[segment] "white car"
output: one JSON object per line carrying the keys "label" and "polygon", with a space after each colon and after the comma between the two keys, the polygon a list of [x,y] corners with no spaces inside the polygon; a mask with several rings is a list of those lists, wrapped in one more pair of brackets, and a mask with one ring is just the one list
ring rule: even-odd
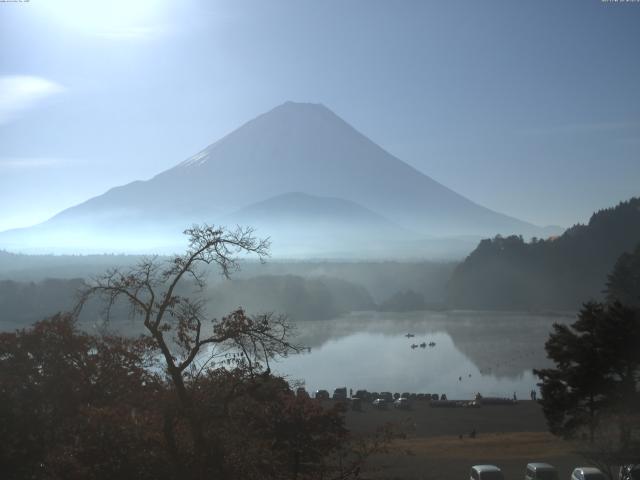
{"label": "white car", "polygon": [[470,476],[470,480],[504,480],[504,476],[500,468],[494,465],[475,465],[471,467]]}
{"label": "white car", "polygon": [[404,397],[400,397],[394,401],[394,407],[398,409],[408,409],[410,408],[410,404],[409,399]]}
{"label": "white car", "polygon": [[373,406],[380,409],[386,409],[388,405],[388,402],[383,398],[376,398],[372,403]]}
{"label": "white car", "polygon": [[571,480],[606,480],[605,476],[599,469],[592,467],[579,467],[574,469],[571,476]]}

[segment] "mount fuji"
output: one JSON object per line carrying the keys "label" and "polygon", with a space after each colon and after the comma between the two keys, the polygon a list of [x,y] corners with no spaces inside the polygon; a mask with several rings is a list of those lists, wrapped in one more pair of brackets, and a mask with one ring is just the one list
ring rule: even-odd
{"label": "mount fuji", "polygon": [[174,248],[180,243],[176,234],[193,223],[260,225],[257,234],[274,237],[274,254],[288,255],[279,245],[297,245],[296,254],[355,256],[363,245],[375,243],[375,251],[389,256],[401,249],[421,247],[418,256],[428,256],[429,241],[446,238],[476,238],[498,234],[545,235],[544,229],[479,205],[439,183],[386,151],[321,104],[287,102],[255,118],[186,160],[146,181],[137,181],[113,188],[105,193],[63,211],[37,226],[0,233],[0,248],[23,251],[156,251]]}

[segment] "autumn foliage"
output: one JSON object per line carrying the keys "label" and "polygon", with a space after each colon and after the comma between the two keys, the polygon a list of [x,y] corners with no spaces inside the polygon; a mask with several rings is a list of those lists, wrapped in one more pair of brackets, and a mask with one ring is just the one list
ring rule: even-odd
{"label": "autumn foliage", "polygon": [[[148,338],[130,339],[109,335],[90,335],[79,330],[71,317],[58,315],[26,330],[0,334],[0,408],[0,469],[5,479],[138,479],[201,478],[201,461],[196,457],[188,419],[176,398],[174,387],[157,362],[153,346]],[[285,380],[264,372],[256,376],[240,364],[208,369],[187,378],[186,386],[193,400],[194,410],[203,432],[205,471],[212,474],[207,478],[316,478],[323,472],[336,472],[333,461],[342,449],[347,448],[351,439],[345,427],[341,407],[324,408],[312,399],[294,396]]]}

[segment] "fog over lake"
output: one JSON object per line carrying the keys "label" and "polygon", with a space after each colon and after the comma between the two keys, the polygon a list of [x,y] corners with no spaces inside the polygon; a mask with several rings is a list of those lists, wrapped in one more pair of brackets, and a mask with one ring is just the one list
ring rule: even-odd
{"label": "fog over lake", "polygon": [[[447,394],[450,399],[468,399],[478,392],[486,396],[512,396],[515,391],[518,399],[528,399],[531,389],[536,388],[537,378],[531,370],[551,365],[544,352],[544,344],[553,323],[570,323],[575,317],[571,314],[539,314],[460,311],[438,312],[425,311],[405,313],[360,312],[328,321],[301,322],[297,324],[297,341],[311,348],[300,354],[279,360],[272,368],[292,380],[302,380],[310,393],[320,388],[330,390],[343,386],[358,390]],[[423,348],[418,345],[425,341],[428,345]],[[407,333],[416,335],[408,339]]]}

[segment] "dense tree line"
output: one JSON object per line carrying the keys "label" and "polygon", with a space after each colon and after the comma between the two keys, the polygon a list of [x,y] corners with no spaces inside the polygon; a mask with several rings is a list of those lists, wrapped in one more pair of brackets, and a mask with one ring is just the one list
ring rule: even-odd
{"label": "dense tree line", "polygon": [[[422,310],[429,308],[442,308],[443,302],[426,302],[424,296],[411,289],[402,290],[392,294],[377,305],[366,288],[347,280],[321,275],[306,277],[295,275],[259,275],[259,276],[219,282],[207,287],[205,298],[211,309],[212,314],[221,316],[241,305],[248,311],[255,313],[274,311],[286,313],[292,321],[321,320],[330,319],[355,311],[375,310],[400,312]],[[70,310],[77,300],[77,292],[87,285],[84,279],[47,279],[39,282],[19,282],[8,280],[0,280],[0,330],[11,330],[29,325],[56,312]],[[128,310],[121,305],[119,311],[111,317],[111,327],[123,333],[139,333],[128,321]],[[95,302],[86,306],[80,321],[86,328],[93,327],[102,314],[102,307]],[[182,287],[182,294],[188,294],[189,288]]]}
{"label": "dense tree line", "polygon": [[576,225],[558,237],[541,240],[533,238],[529,243],[519,236],[498,237],[481,241],[477,248],[456,268],[449,282],[449,301],[452,306],[464,308],[505,309],[576,309],[587,299],[599,300],[608,275],[621,253],[632,251],[640,241],[640,198],[634,198],[616,206],[593,214],[587,225]]}
{"label": "dense tree line", "polygon": [[330,319],[352,311],[375,309],[375,304],[365,288],[348,281],[324,276],[307,278],[291,275],[263,275],[252,278],[231,281],[219,284],[211,290],[210,299],[219,312],[228,311],[240,305],[253,312],[274,311],[285,313],[293,320],[317,320]]}
{"label": "dense tree line", "polygon": [[446,292],[447,282],[458,262],[404,261],[307,261],[290,262],[276,261],[271,261],[262,267],[255,263],[243,265],[242,271],[236,278],[245,278],[263,275],[292,275],[308,278],[323,277],[340,279],[365,288],[375,303],[379,304],[398,292],[411,290],[423,296],[427,304],[434,303],[443,303],[446,298]]}
{"label": "dense tree line", "polygon": [[58,279],[48,279],[38,282],[19,282],[8,280],[0,280],[0,331],[30,325],[34,322],[49,316],[56,312],[71,310],[76,300],[76,292],[85,285],[83,279],[72,279],[68,280]]}
{"label": "dense tree line", "polygon": [[[284,276],[289,275],[305,278],[335,278],[364,287],[376,303],[382,302],[398,291],[412,290],[423,296],[427,303],[444,303],[446,296],[446,283],[458,262],[400,261],[287,261],[272,259],[266,264],[243,258],[241,271],[234,276],[237,281],[263,276]],[[90,278],[109,268],[134,265],[141,260],[142,256],[124,255],[26,255],[9,253],[0,250],[0,279],[38,283],[50,278],[61,279]],[[209,280],[212,287],[220,280],[215,274]]]}
{"label": "dense tree line", "polygon": [[96,274],[104,270],[115,266],[130,265],[134,264],[143,257],[139,255],[118,255],[112,254],[82,255],[22,254],[0,250],[0,279],[9,279],[19,281],[31,281],[38,282],[48,278],[59,278],[63,279],[86,278]]}
{"label": "dense tree line", "polygon": [[[297,321],[330,319],[352,311],[375,309],[375,304],[366,289],[347,281],[323,276],[310,278],[290,275],[266,275],[252,278],[222,282],[208,286],[205,297],[213,314],[221,316],[243,305],[246,310],[256,313],[270,311],[276,311],[288,314],[291,319]],[[84,279],[47,279],[40,282],[30,282],[0,281],[0,330],[9,330],[29,325],[56,312],[70,310],[77,300],[77,294],[86,284]],[[125,331],[131,330],[126,308],[122,308],[112,318],[112,327]],[[85,324],[93,325],[102,312],[100,305],[94,303],[87,306],[81,318]],[[188,285],[180,287],[183,294],[187,294],[189,289]]]}
{"label": "dense tree line", "polygon": [[423,296],[412,290],[405,290],[403,291],[397,292],[381,303],[378,307],[378,311],[395,312],[418,311],[427,309],[427,305]]}

